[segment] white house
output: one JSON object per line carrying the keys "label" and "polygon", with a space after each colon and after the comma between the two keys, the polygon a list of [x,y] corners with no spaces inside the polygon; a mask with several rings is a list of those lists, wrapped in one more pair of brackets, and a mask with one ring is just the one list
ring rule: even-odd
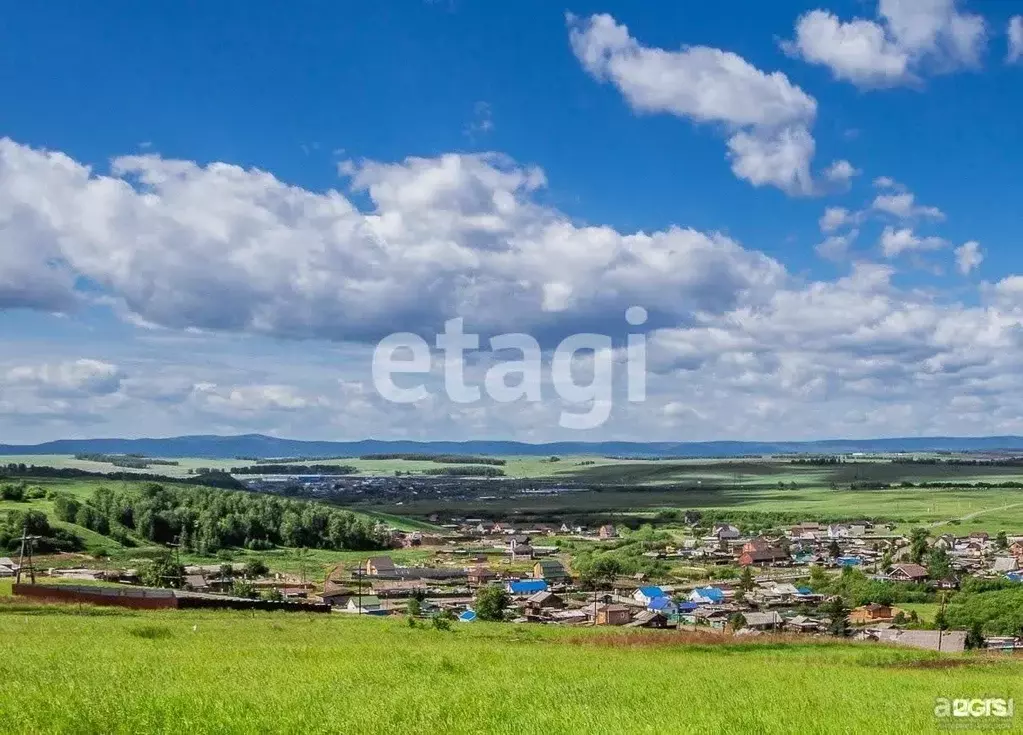
{"label": "white house", "polygon": [[645,586],[637,589],[633,595],[633,599],[645,606],[649,604],[654,599],[666,597],[665,593],[659,586]]}
{"label": "white house", "polygon": [[849,527],[841,524],[828,525],[827,536],[829,539],[848,538],[850,535]]}
{"label": "white house", "polygon": [[719,604],[724,601],[724,593],[721,589],[714,587],[695,588],[689,595],[688,600],[701,605],[708,605]]}
{"label": "white house", "polygon": [[349,599],[346,608],[347,612],[357,613],[361,612],[363,614],[380,611],[381,609],[381,603],[379,597],[371,595],[362,595],[361,600],[362,610],[359,609],[359,600],[358,596],[354,596]]}

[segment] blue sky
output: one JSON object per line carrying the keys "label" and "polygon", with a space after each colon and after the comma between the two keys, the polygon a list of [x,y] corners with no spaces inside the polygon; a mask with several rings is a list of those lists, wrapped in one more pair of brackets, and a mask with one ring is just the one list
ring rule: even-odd
{"label": "blue sky", "polygon": [[[0,223],[0,327],[7,347],[0,356],[0,441],[38,441],[57,437],[255,431],[328,439],[362,436],[689,439],[1023,432],[1023,407],[1013,399],[1019,351],[1019,133],[1023,4],[977,0],[667,3],[438,2],[249,4],[11,4],[0,21],[0,70],[10,103],[0,110]],[[522,329],[548,342],[578,328],[621,334],[621,309],[636,302],[652,311],[649,404],[622,406],[602,428],[579,436],[558,428],[556,398],[537,406],[390,406],[371,391],[368,362],[375,341],[391,331],[431,332],[460,315],[485,333]]]}

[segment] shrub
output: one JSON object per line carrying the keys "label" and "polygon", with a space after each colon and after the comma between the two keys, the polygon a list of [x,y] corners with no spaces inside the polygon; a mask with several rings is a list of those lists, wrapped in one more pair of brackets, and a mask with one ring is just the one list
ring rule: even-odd
{"label": "shrub", "polygon": [[450,611],[443,611],[433,616],[432,621],[433,629],[441,631],[449,631],[454,617]]}

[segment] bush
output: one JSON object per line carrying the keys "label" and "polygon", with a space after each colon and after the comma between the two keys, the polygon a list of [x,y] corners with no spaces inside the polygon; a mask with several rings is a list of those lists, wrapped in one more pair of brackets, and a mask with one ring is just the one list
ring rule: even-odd
{"label": "bush", "polygon": [[8,484],[0,486],[0,500],[19,502],[23,502],[25,499],[25,489],[23,485]]}
{"label": "bush", "polygon": [[158,556],[144,562],[139,568],[139,578],[143,585],[154,587],[180,587],[183,581],[184,573],[183,566],[176,564],[168,553],[163,553]]}
{"label": "bush", "polygon": [[453,618],[453,617],[449,611],[446,611],[439,613],[432,618],[432,625],[435,630],[444,631],[450,630]]}
{"label": "bush", "polygon": [[260,559],[253,559],[246,562],[243,569],[244,576],[249,579],[255,579],[267,574],[269,570],[268,566]]}
{"label": "bush", "polygon": [[232,584],[231,589],[231,593],[233,596],[251,599],[258,599],[259,596],[254,587],[249,583],[242,580],[235,580]]}

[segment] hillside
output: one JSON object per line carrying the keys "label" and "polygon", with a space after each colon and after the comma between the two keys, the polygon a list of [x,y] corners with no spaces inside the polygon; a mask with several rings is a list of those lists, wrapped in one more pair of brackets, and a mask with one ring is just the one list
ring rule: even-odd
{"label": "hillside", "polygon": [[728,457],[788,453],[882,452],[913,451],[1023,451],[1023,436],[961,437],[915,437],[778,442],[715,441],[701,442],[559,442],[534,444],[510,441],[399,441],[367,440],[348,442],[292,440],[254,434],[234,436],[203,435],[162,438],[123,439],[115,438],[60,440],[34,445],[0,444],[0,455],[67,454],[93,453],[108,454],[142,454],[149,457],[191,457],[211,459],[294,457],[318,458],[331,457],[356,457],[370,454],[409,453],[515,456],[582,455],[648,457]]}
{"label": "hillside", "polygon": [[674,632],[561,629],[476,623],[442,631],[408,627],[403,621],[303,614],[86,611],[52,608],[42,615],[21,604],[0,604],[0,679],[7,689],[0,699],[0,721],[5,732],[353,732],[519,732],[528,733],[655,732],[862,732],[917,733],[935,729],[934,704],[938,696],[1022,696],[1023,662],[973,655],[954,656],[855,644],[802,643],[779,646],[770,642],[724,643],[710,633],[694,638]]}

